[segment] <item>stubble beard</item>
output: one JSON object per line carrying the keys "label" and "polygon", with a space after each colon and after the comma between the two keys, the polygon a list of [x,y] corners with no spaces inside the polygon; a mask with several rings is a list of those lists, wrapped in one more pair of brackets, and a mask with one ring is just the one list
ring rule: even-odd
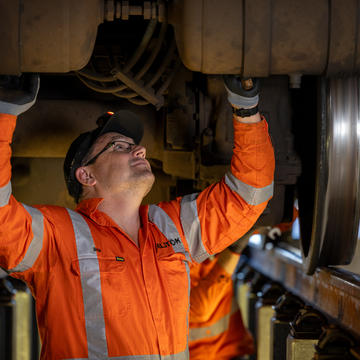
{"label": "stubble beard", "polygon": [[134,190],[135,191],[140,191],[144,192],[144,198],[150,191],[155,181],[155,177],[151,170],[147,168],[143,169],[135,169],[138,171],[134,171],[131,177],[131,186]]}

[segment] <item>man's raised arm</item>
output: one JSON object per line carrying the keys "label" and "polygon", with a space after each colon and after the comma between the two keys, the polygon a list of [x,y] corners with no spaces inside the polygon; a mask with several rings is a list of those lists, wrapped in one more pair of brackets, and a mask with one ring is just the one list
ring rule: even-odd
{"label": "man's raised arm", "polygon": [[159,204],[172,219],[184,240],[185,246],[194,260],[200,262],[207,258],[210,254],[219,253],[249,231],[264,210],[273,193],[273,181],[275,165],[274,154],[265,118],[260,115],[258,109],[258,91],[257,82],[253,81],[253,85],[248,91],[244,85],[242,78],[235,76],[226,76],[224,79],[229,101],[233,108],[234,146],[230,169],[221,181],[210,186],[198,194],[190,194],[178,199],[174,202]]}
{"label": "man's raised arm", "polygon": [[0,76],[0,266],[10,272],[25,271],[33,261],[37,253],[35,244],[38,232],[44,232],[41,227],[32,228],[37,219],[41,216],[37,210],[18,203],[12,195],[11,182],[11,166],[10,162],[11,154],[11,142],[16,123],[17,116],[29,109],[35,103],[39,87],[39,76],[26,74],[20,77],[14,76]]}

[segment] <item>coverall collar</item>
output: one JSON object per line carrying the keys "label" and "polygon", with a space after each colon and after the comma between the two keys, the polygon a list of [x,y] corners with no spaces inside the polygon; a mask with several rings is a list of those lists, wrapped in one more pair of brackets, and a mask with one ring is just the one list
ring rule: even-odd
{"label": "coverall collar", "polygon": [[[99,204],[103,201],[103,198],[92,198],[90,199],[86,199],[80,202],[76,208],[76,211],[88,217],[95,222],[100,225],[105,226],[113,226],[118,227],[118,225],[106,214],[98,209]],[[141,206],[139,211],[140,215],[141,225],[143,228],[144,224],[147,228],[147,219],[148,207],[147,205]]]}
{"label": "coverall collar", "polygon": [[80,202],[77,206],[75,210],[78,212],[83,214],[90,218],[97,223],[101,225],[109,225],[111,224],[106,224],[105,217],[107,217],[106,214],[100,213],[102,214],[99,218],[98,214],[101,212],[97,210],[97,209],[99,205],[103,200],[103,198],[93,198],[89,199],[86,199]]}

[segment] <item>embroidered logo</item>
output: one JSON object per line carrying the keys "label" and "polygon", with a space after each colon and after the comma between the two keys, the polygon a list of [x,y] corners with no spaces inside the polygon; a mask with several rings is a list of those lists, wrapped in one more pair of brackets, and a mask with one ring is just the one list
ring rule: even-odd
{"label": "embroidered logo", "polygon": [[125,258],[118,256],[115,257],[116,261],[119,261],[124,262],[125,260]]}

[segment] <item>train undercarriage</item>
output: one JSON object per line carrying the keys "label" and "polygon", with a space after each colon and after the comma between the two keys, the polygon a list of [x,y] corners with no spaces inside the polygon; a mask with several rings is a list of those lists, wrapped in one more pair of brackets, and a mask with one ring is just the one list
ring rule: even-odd
{"label": "train undercarriage", "polygon": [[[239,303],[257,342],[257,359],[360,359],[360,246],[359,233],[360,207],[360,123],[359,112],[360,28],[360,2],[356,0],[341,1],[255,0],[195,1],[185,0],[153,1],[89,0],[48,2],[23,0],[19,1],[0,1],[0,74],[41,73],[41,88],[36,105],[19,118],[13,142],[13,191],[18,200],[30,204],[46,203],[73,208],[75,204],[67,193],[61,174],[64,156],[72,140],[80,133],[95,125],[98,115],[108,110],[131,109],[142,118],[145,128],[144,144],[157,181],[145,202],[152,203],[200,190],[223,176],[230,163],[233,139],[231,113],[222,81],[223,74],[240,74],[245,77],[258,77],[261,82],[261,98],[259,108],[268,121],[276,159],[274,196],[264,213],[259,227],[264,230],[292,220],[294,205],[299,211],[298,219],[291,232],[284,233],[273,242],[264,234],[253,237],[239,265],[236,284]],[[38,346],[36,331],[29,338],[33,326],[31,301],[25,300],[28,289],[4,276],[1,317],[14,327],[0,344],[6,359],[36,359]],[[23,330],[15,304],[22,302],[28,310],[27,330]],[[296,346],[306,346],[302,341],[309,340],[311,355],[296,357]],[[34,351],[28,357],[22,357],[19,342]],[[285,350],[276,346],[283,343],[294,341]]]}

